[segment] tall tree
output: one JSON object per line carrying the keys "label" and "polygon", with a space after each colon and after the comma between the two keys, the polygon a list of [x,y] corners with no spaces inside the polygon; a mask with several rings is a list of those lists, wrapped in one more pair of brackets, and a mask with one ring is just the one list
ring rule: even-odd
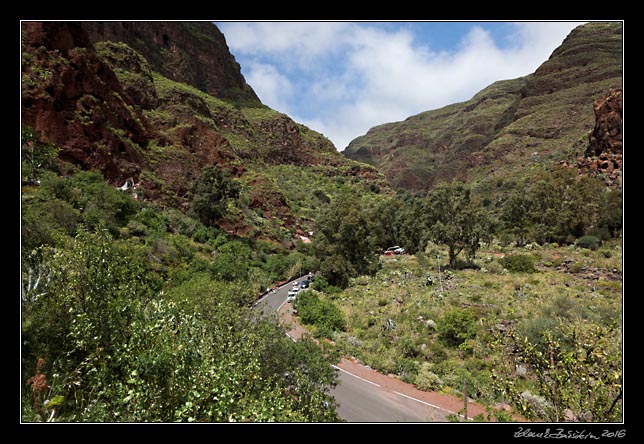
{"label": "tall tree", "polygon": [[471,258],[478,249],[481,241],[488,237],[491,224],[483,208],[473,203],[470,197],[470,190],[463,183],[455,182],[454,183],[440,185],[428,195],[426,203],[426,212],[429,222],[428,238],[436,243],[447,245],[449,252],[449,262],[451,267],[455,267],[457,255],[466,248]]}
{"label": "tall tree", "polygon": [[332,285],[347,287],[349,278],[365,274],[372,274],[378,269],[378,249],[375,239],[373,223],[369,219],[356,198],[347,194],[343,194],[337,197],[318,219],[318,231],[314,237],[314,253],[320,264],[320,271]]}

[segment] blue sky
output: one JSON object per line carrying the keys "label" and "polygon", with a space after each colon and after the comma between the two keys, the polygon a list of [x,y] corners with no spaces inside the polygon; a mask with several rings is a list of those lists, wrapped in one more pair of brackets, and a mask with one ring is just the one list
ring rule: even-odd
{"label": "blue sky", "polygon": [[399,121],[418,113],[469,99],[479,91],[495,81],[520,77],[534,72],[552,53],[579,22],[452,22],[215,22],[222,32],[246,79],[264,104],[323,134],[331,140],[338,150],[342,150],[355,138],[366,133],[370,127],[389,122]]}

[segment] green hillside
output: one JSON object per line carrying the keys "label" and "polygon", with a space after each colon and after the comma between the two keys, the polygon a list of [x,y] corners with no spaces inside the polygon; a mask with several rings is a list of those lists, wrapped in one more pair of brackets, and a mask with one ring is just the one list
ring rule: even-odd
{"label": "green hillside", "polygon": [[595,122],[593,102],[613,89],[621,89],[623,56],[622,24],[615,22],[597,22],[580,26],[572,31],[559,48],[532,74],[519,79],[497,82],[481,91],[468,101],[415,115],[403,121],[378,126],[351,142],[344,152],[347,157],[374,165],[385,174],[395,189],[429,190],[438,183],[458,179],[480,185],[480,192],[491,198],[490,184],[499,180],[518,179],[534,168],[554,165],[562,161],[570,161],[583,154]]}

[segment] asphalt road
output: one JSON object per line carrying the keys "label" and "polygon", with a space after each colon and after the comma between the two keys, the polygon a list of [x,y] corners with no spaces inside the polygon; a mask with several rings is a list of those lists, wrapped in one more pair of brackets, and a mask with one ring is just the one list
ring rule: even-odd
{"label": "asphalt road", "polygon": [[[444,422],[449,412],[433,406],[411,397],[386,389],[375,383],[354,375],[336,367],[339,373],[339,383],[331,393],[335,398],[338,405],[337,412],[344,421],[369,423],[376,422]],[[269,293],[260,298],[254,306],[262,311],[263,315],[269,315],[278,311],[282,304],[286,303],[287,294],[292,284],[288,283],[273,293]]]}

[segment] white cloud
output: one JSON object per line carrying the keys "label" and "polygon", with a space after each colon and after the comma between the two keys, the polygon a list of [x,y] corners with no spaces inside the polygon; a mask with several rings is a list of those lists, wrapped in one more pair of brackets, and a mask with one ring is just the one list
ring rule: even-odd
{"label": "white cloud", "polygon": [[250,23],[224,22],[219,25],[229,45],[233,51],[251,55],[279,57],[281,62],[286,66],[305,66],[312,68],[311,62],[317,58],[337,50],[342,43],[346,30],[352,27],[352,23],[342,22],[254,22]]}
{"label": "white cloud", "polygon": [[276,67],[272,65],[259,63],[251,63],[248,67],[248,72],[245,77],[247,82],[251,85],[256,93],[264,104],[276,110],[286,113],[288,113],[291,108],[290,102],[293,94],[293,87],[290,80],[278,71]]}
{"label": "white cloud", "polygon": [[323,23],[316,22],[294,23],[231,23],[219,24],[233,53],[251,62],[241,64],[247,80],[266,104],[323,133],[342,151],[352,139],[363,134],[371,127],[388,122],[402,120],[414,114],[471,98],[477,92],[497,80],[514,78],[529,74],[547,59],[568,33],[580,23],[560,22],[522,22],[511,24],[514,29],[507,42],[496,43],[488,31],[475,24],[455,47],[434,51],[427,45],[420,45],[409,27],[391,30],[365,23]]}

